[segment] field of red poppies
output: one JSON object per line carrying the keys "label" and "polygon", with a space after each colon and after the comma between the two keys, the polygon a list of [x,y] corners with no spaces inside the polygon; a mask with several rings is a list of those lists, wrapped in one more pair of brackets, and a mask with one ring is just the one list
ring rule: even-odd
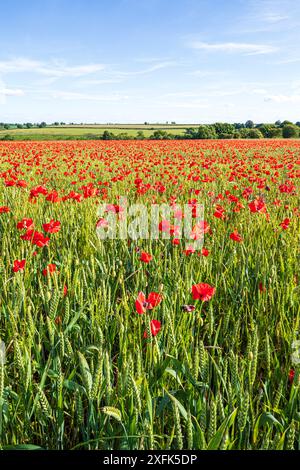
{"label": "field of red poppies", "polygon": [[[146,141],[14,142],[0,143],[0,286],[0,448],[87,449],[300,449],[299,365],[300,361],[299,213],[300,142],[295,140],[245,141]],[[122,222],[125,210],[119,197],[126,197],[129,205],[138,204],[142,207],[164,204],[170,207],[172,217],[158,219],[158,237],[99,237],[98,229],[110,230],[110,214]],[[197,204],[204,206],[204,217],[193,225],[190,244],[180,237],[179,227],[184,215],[181,208],[185,205],[191,208],[192,218]],[[194,242],[200,237],[203,242],[199,248]]]}

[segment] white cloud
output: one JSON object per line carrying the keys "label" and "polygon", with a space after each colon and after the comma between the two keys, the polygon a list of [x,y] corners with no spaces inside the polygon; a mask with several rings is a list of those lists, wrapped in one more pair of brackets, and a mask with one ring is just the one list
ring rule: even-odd
{"label": "white cloud", "polygon": [[70,77],[80,77],[100,71],[104,70],[107,67],[103,64],[96,63],[92,64],[87,64],[72,66],[67,66],[64,62],[60,61],[41,62],[25,58],[18,58],[5,61],[0,61],[0,73],[5,74],[10,73],[31,72],[55,78]]}
{"label": "white cloud", "polygon": [[190,47],[197,50],[201,50],[211,52],[240,53],[248,55],[268,54],[275,52],[279,49],[271,45],[263,44],[241,43],[234,42],[218,43],[210,43],[195,41],[189,44]]}
{"label": "white cloud", "polygon": [[62,65],[57,65],[56,67],[42,66],[38,67],[37,72],[43,75],[59,78],[66,77],[79,77],[91,74],[105,69],[105,64],[88,64],[86,65],[75,66],[71,67]]}
{"label": "white cloud", "polygon": [[49,93],[50,97],[54,98],[55,99],[59,99],[71,101],[83,100],[86,101],[119,101],[128,99],[128,96],[119,94],[114,94],[110,95],[104,94],[105,95],[97,94],[79,93],[75,92],[59,91],[54,91]]}
{"label": "white cloud", "polygon": [[24,58],[16,58],[18,59],[13,59],[5,61],[0,61],[0,73],[11,73],[29,71],[33,71],[38,68],[41,64],[40,62]]}
{"label": "white cloud", "polygon": [[4,88],[0,88],[0,95],[5,96],[24,96],[25,93],[24,92],[22,89],[14,89]]}
{"label": "white cloud", "polygon": [[105,79],[89,79],[81,80],[75,84],[79,87],[87,85],[97,85],[110,84],[114,84],[123,82],[123,80],[118,78],[109,78]]}
{"label": "white cloud", "polygon": [[290,17],[286,15],[274,12],[266,12],[261,18],[261,20],[266,22],[269,23],[277,23],[283,21],[288,20]]}
{"label": "white cloud", "polygon": [[151,73],[158,70],[178,65],[178,63],[174,61],[163,61],[155,64],[145,69],[140,70],[136,71],[122,72],[115,72],[116,75],[123,76],[132,76],[146,74]]}
{"label": "white cloud", "polygon": [[265,101],[269,102],[282,103],[300,103],[300,95],[270,95],[265,98]]}
{"label": "white cloud", "polygon": [[261,94],[265,94],[268,92],[265,89],[261,88],[255,88],[257,89],[253,89],[249,92],[251,93],[254,94],[263,95]]}

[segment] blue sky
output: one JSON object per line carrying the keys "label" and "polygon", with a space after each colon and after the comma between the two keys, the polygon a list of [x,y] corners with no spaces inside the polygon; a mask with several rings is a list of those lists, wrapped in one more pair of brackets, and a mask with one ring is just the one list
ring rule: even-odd
{"label": "blue sky", "polygon": [[1,4],[0,31],[0,121],[11,122],[35,121],[98,122],[156,122],[175,121],[179,123],[226,121],[234,122],[252,119],[256,122],[290,119],[300,121],[300,2],[296,0],[74,0],[31,0],[27,2],[15,0]]}

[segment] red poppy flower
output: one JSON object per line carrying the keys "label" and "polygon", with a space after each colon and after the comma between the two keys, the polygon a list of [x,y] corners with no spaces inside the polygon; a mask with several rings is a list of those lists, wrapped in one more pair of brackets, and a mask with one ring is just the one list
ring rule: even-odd
{"label": "red poppy flower", "polygon": [[191,254],[195,253],[196,249],[191,246],[190,245],[187,249],[183,250],[183,253],[187,256]]}
{"label": "red poppy flower", "polygon": [[124,211],[124,208],[122,206],[115,204],[107,204],[106,207],[106,212],[110,212],[119,213]]}
{"label": "red poppy flower", "polygon": [[289,226],[290,222],[290,219],[289,218],[285,218],[279,225],[281,226],[283,230],[287,230]]}
{"label": "red poppy flower", "polygon": [[161,303],[162,297],[159,293],[151,292],[147,299],[143,292],[139,292],[138,296],[135,302],[135,304],[136,310],[138,314],[142,314],[146,312],[146,310],[148,310],[152,309]]}
{"label": "red poppy flower", "polygon": [[201,251],[201,254],[206,257],[208,256],[210,252],[209,251],[209,250],[204,247],[203,247]]}
{"label": "red poppy flower", "polygon": [[142,251],[140,256],[140,260],[145,263],[149,263],[152,259],[152,257],[149,253]]}
{"label": "red poppy flower", "polygon": [[46,197],[46,200],[51,202],[54,203],[60,202],[60,200],[58,194],[56,190],[54,190],[50,192],[49,193]]}
{"label": "red poppy flower", "polygon": [[203,220],[198,223],[196,223],[191,232],[190,237],[191,239],[196,240],[203,238],[203,235],[207,233],[211,233],[211,229],[208,223],[204,220]]}
{"label": "red poppy flower", "polygon": [[225,210],[222,206],[218,205],[217,205],[216,209],[213,215],[214,215],[214,217],[224,220],[225,218]]}
{"label": "red poppy flower", "polygon": [[143,292],[139,292],[137,299],[136,298],[135,304],[136,310],[138,314],[142,314],[146,312],[146,304],[147,306],[145,294]]}
{"label": "red poppy flower", "polygon": [[292,368],[291,368],[288,375],[288,379],[290,383],[293,383],[295,375],[295,370]]}
{"label": "red poppy flower", "polygon": [[47,223],[43,224],[43,227],[44,231],[51,234],[56,233],[60,231],[61,223],[58,221],[54,221],[52,218],[49,223]]}
{"label": "red poppy flower", "polygon": [[260,283],[259,281],[259,291],[262,292],[266,292],[266,288],[261,281]]}
{"label": "red poppy flower", "polygon": [[27,186],[27,182],[24,180],[18,180],[17,182],[17,186],[20,187],[26,188]]}
{"label": "red poppy flower", "polygon": [[31,230],[27,230],[25,234],[20,237],[22,240],[31,241],[32,244],[37,246],[41,248],[42,247],[47,246],[50,239],[51,238],[46,237],[41,233],[37,231]]}
{"label": "red poppy flower", "polygon": [[256,199],[254,200],[248,204],[248,206],[251,212],[254,213],[256,212],[265,213],[267,208],[265,202],[261,199]]}
{"label": "red poppy flower", "polygon": [[230,234],[230,239],[231,239],[237,242],[242,242],[243,240],[241,236],[238,232],[237,230],[233,230],[235,231]]}
{"label": "red poppy flower", "polygon": [[63,288],[63,295],[66,296],[68,292],[68,288],[66,284],[65,284]]}
{"label": "red poppy flower", "polygon": [[[161,328],[161,322],[157,320],[154,319],[153,321],[152,319],[150,323],[151,333],[153,337],[156,336],[159,332]],[[144,338],[147,338],[147,333],[145,330],[144,334]]]}
{"label": "red poppy flower", "polygon": [[147,300],[148,304],[148,309],[151,309],[159,305],[162,300],[162,296],[159,293],[151,292],[148,297]]}
{"label": "red poppy flower", "polygon": [[164,220],[159,223],[159,231],[164,232],[169,232],[171,227],[170,222],[168,220]]}
{"label": "red poppy flower", "polygon": [[55,264],[50,264],[46,267],[48,268],[43,269],[42,273],[45,278],[48,274],[52,275],[56,270],[57,269]]}
{"label": "red poppy flower", "polygon": [[0,213],[6,213],[10,212],[10,208],[6,206],[1,206],[0,209]]}
{"label": "red poppy flower", "polygon": [[23,271],[25,267],[26,262],[25,258],[24,260],[15,260],[13,266],[13,272],[16,272],[14,273],[21,271]]}
{"label": "red poppy flower", "polygon": [[17,223],[17,229],[21,230],[24,229],[32,229],[34,225],[33,220],[34,219],[28,218],[23,218],[22,220]]}
{"label": "red poppy flower", "polygon": [[102,218],[101,218],[97,221],[96,226],[96,228],[104,227],[108,227],[108,223],[106,219]]}
{"label": "red poppy flower", "polygon": [[36,232],[36,233],[34,236],[32,243],[37,246],[41,248],[48,245],[50,238],[44,236],[42,233]]}
{"label": "red poppy flower", "polygon": [[192,288],[192,295],[194,300],[200,299],[200,300],[204,301],[208,301],[212,298],[215,293],[215,287],[208,285],[210,284],[204,283],[198,283],[200,284],[193,285]]}

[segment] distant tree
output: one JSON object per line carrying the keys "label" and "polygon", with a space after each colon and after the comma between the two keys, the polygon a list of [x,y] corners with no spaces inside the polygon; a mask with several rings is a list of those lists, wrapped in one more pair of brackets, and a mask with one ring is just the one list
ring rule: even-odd
{"label": "distant tree", "polygon": [[284,138],[295,138],[299,136],[299,130],[296,125],[290,124],[285,124],[282,129],[282,134]]}
{"label": "distant tree", "polygon": [[148,125],[149,124],[146,120],[144,123],[144,125]]}
{"label": "distant tree", "polygon": [[234,125],[235,129],[239,129],[238,130],[245,127],[246,126],[242,123],[234,123]]}
{"label": "distant tree", "polygon": [[65,122],[60,122],[61,127],[62,126],[65,125]]}
{"label": "distant tree", "polygon": [[241,138],[248,139],[263,138],[263,136],[262,132],[258,129],[254,128],[255,129],[244,128],[239,130],[241,137]]}
{"label": "distant tree", "polygon": [[163,140],[170,139],[170,136],[166,131],[162,130],[155,130],[151,136],[150,135],[150,139],[159,140]]}
{"label": "distant tree", "polygon": [[297,121],[295,125],[298,127],[300,127],[300,121]]}
{"label": "distant tree", "polygon": [[282,122],[281,121],[280,127],[282,128],[287,125],[293,125],[293,123],[291,121],[285,120]]}
{"label": "distant tree", "polygon": [[263,138],[263,136],[262,132],[258,129],[249,129],[248,132],[248,138],[253,139],[258,139]]}
{"label": "distant tree", "polygon": [[217,122],[218,123],[214,123],[213,126],[219,138],[220,137],[221,139],[221,135],[233,134],[235,130],[235,128],[233,124]]}
{"label": "distant tree", "polygon": [[223,139],[230,139],[234,138],[235,133],[237,131],[233,131],[235,132],[228,134],[229,133],[223,133],[219,134],[218,138]]}
{"label": "distant tree", "polygon": [[12,127],[8,124],[4,124],[3,128],[4,126],[4,130],[5,128],[7,130],[11,128]]}
{"label": "distant tree", "polygon": [[198,136],[198,131],[196,129],[192,128],[186,128],[184,132],[184,136],[189,139],[193,139],[200,138],[196,136]]}
{"label": "distant tree", "polygon": [[105,130],[102,135],[102,139],[105,140],[110,140],[114,139],[114,134],[112,133],[107,130]]}
{"label": "distant tree", "polygon": [[281,122],[282,121],[278,120],[275,122],[275,126],[280,127],[281,126]]}
{"label": "distant tree", "polygon": [[115,139],[120,140],[132,140],[133,138],[133,136],[128,134],[129,133],[123,132],[121,133],[120,133],[114,136]]}
{"label": "distant tree", "polygon": [[46,122],[42,121],[44,122],[42,122],[37,126],[40,128],[45,128],[47,126]]}
{"label": "distant tree", "polygon": [[14,139],[13,135],[9,134],[5,134],[2,138],[1,136],[1,140],[9,141],[13,141]]}
{"label": "distant tree", "polygon": [[216,139],[218,136],[214,125],[200,125],[197,132],[197,137],[195,138],[202,139]]}
{"label": "distant tree", "polygon": [[262,133],[265,138],[272,138],[281,137],[282,135],[282,130],[281,128],[271,124],[264,124],[259,127],[259,131]]}
{"label": "distant tree", "polygon": [[249,129],[255,128],[254,127],[254,122],[251,120],[247,120],[245,123],[245,127]]}
{"label": "distant tree", "polygon": [[54,125],[55,126],[59,126],[59,122],[54,122],[53,126]]}
{"label": "distant tree", "polygon": [[279,127],[274,127],[269,129],[267,137],[270,138],[278,138],[282,137],[282,129]]}
{"label": "distant tree", "polygon": [[21,124],[17,124],[17,128],[19,129],[23,129],[23,125]]}
{"label": "distant tree", "polygon": [[177,122],[173,121],[172,120],[171,125],[176,125],[176,123]]}
{"label": "distant tree", "polygon": [[144,140],[145,138],[144,132],[140,130],[137,132],[136,139],[139,140]]}

